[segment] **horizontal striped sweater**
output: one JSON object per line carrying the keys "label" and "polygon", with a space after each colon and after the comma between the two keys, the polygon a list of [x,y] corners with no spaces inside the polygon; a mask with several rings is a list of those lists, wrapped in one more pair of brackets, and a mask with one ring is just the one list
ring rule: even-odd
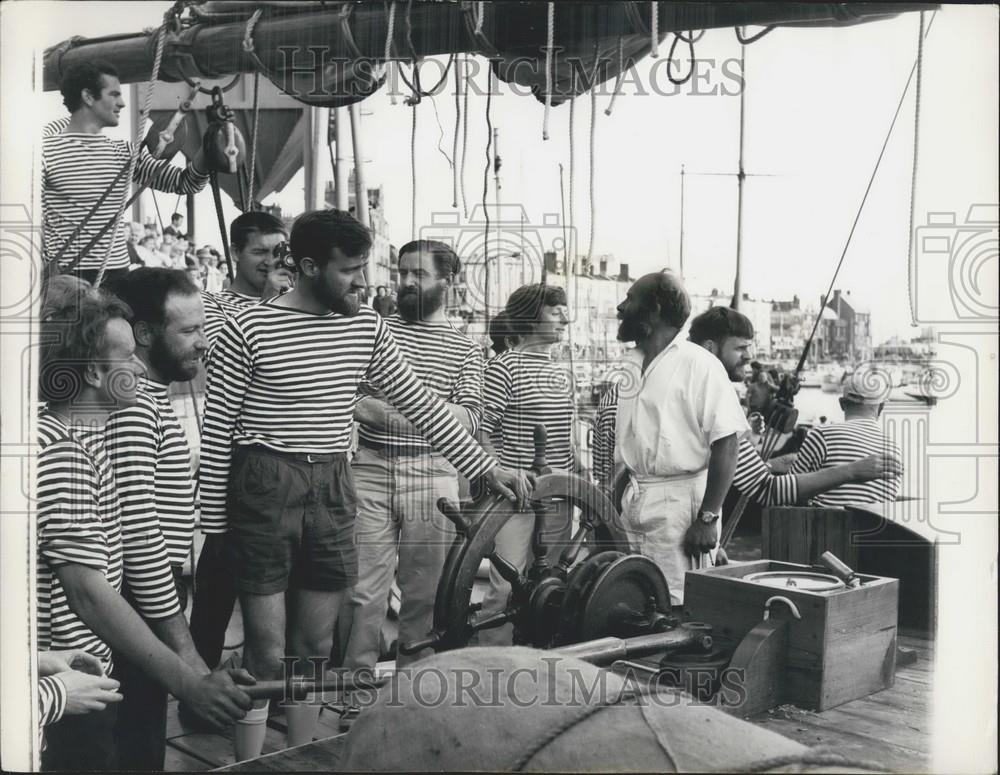
{"label": "horizontal striped sweater", "polygon": [[502,464],[512,468],[529,469],[534,459],[534,430],[536,425],[542,424],[547,431],[546,454],[548,466],[569,470],[573,465],[572,436],[573,404],[572,380],[569,371],[552,360],[548,353],[512,349],[497,355],[487,363],[484,378],[484,412],[483,429],[492,436],[499,437],[499,456]]}
{"label": "horizontal striped sweater", "polygon": [[[123,172],[109,194],[74,237],[77,227],[129,163],[134,150],[130,142],[111,138],[102,133],[67,133],[63,131],[69,124],[69,117],[48,124],[43,131],[42,152],[43,255],[49,261],[66,249],[59,261],[61,265],[69,264],[102,228],[117,217],[118,211],[129,197],[130,185]],[[160,191],[178,194],[192,194],[204,189],[209,175],[198,173],[190,163],[184,168],[176,167],[168,160],[157,161],[143,148],[134,168],[133,181]],[[107,269],[127,268],[130,262],[126,245],[126,224],[122,221],[108,230],[76,265],[76,269],[99,269],[108,254]]]}
{"label": "horizontal striped sweater", "polygon": [[[408,321],[397,314],[384,319],[407,363],[428,390],[443,401],[461,406],[468,412],[474,433],[481,423],[483,403],[482,393],[483,371],[482,349],[460,332],[448,321]],[[430,449],[424,437],[418,434],[372,428],[362,423],[359,427],[359,439],[380,445]]]}
{"label": "horizontal striped sweater", "polygon": [[141,614],[148,619],[166,618],[180,612],[170,565],[183,565],[191,549],[195,519],[195,493],[188,442],[168,396],[168,386],[143,377],[135,405],[112,413],[106,428],[106,444],[116,480],[121,508],[127,584]]}
{"label": "horizontal striped sweater", "polygon": [[[887,438],[878,420],[857,418],[840,423],[814,427],[806,437],[791,470],[793,474],[806,473],[857,461],[871,455],[881,453],[893,457],[901,464],[901,456],[898,447]],[[809,501],[811,505],[837,507],[853,504],[878,503],[894,501],[899,493],[901,482],[901,477],[890,477],[865,482],[844,484],[816,496]]]}
{"label": "horizontal striped sweater", "polygon": [[103,429],[74,425],[70,427],[50,412],[42,412],[38,422],[39,452],[37,460],[38,561],[37,566],[38,650],[81,649],[99,658],[108,673],[112,667],[111,649],[70,608],[66,592],[55,571],[60,565],[79,564],[100,572],[114,590],[121,591],[123,576],[123,545],[121,527],[121,512],[109,459],[105,449]]}
{"label": "horizontal striped sweater", "polygon": [[489,471],[495,463],[419,380],[404,359],[385,321],[371,308],[363,305],[357,315],[317,314],[276,306],[272,300],[248,308],[226,323],[215,346],[209,369],[199,474],[202,530],[208,534],[226,531],[226,497],[233,446],[262,445],[277,451],[314,454],[345,453],[350,449],[355,406],[361,381],[369,381],[466,477],[475,478]]}

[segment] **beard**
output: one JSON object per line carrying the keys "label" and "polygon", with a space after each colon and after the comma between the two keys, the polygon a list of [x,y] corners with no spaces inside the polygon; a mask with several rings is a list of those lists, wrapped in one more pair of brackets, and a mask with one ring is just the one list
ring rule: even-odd
{"label": "beard", "polygon": [[356,316],[360,310],[361,300],[358,294],[353,292],[338,294],[322,283],[317,283],[315,287],[315,296],[332,312],[346,316]]}
{"label": "beard", "polygon": [[191,380],[197,375],[201,356],[195,349],[187,352],[175,352],[168,347],[161,336],[157,336],[150,347],[149,354],[150,365],[168,382],[183,382]]}
{"label": "beard", "polygon": [[743,382],[745,374],[744,375],[745,368],[742,362],[728,369],[728,376],[731,382],[738,383]]}
{"label": "beard", "polygon": [[400,315],[408,321],[413,322],[424,319],[439,310],[443,305],[446,288],[438,286],[422,292],[418,290],[403,290],[398,293],[397,306]]}
{"label": "beard", "polygon": [[652,326],[644,320],[633,316],[630,316],[621,318],[617,334],[617,339],[622,342],[639,342],[648,337],[652,330]]}

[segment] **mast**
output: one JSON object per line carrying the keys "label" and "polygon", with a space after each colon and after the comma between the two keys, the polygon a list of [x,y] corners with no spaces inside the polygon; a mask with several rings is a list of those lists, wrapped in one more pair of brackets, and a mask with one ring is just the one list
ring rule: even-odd
{"label": "mast", "polygon": [[[348,109],[344,107],[331,108],[334,118],[334,141],[335,145],[334,184],[335,201],[337,209],[345,211],[349,209],[349,171],[346,156]],[[356,209],[360,212],[363,203],[359,197],[356,202]],[[357,169],[359,165],[356,158],[356,180],[358,173]]]}
{"label": "mast", "polygon": [[741,279],[743,198],[745,176],[744,163],[744,129],[746,80],[745,73],[745,45],[741,44],[741,57],[740,57],[742,81],[740,92],[739,154],[737,178],[738,188],[736,251],[736,262],[733,299],[731,307],[735,310],[739,310],[742,296],[741,285]]}
{"label": "mast", "polygon": [[685,168],[682,163],[680,175],[680,229],[679,252],[679,272],[682,279],[684,278],[684,186]]}

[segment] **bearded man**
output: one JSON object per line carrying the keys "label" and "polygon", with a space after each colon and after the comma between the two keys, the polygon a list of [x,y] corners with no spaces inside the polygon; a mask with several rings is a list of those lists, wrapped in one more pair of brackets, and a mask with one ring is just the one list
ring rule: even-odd
{"label": "bearded man", "polygon": [[[454,467],[428,445],[419,431],[368,386],[364,386],[368,395],[360,400],[354,414],[359,423],[359,448],[352,465],[357,497],[356,541],[359,561],[359,582],[348,595],[338,626],[340,642],[345,648],[345,667],[373,668],[379,656],[379,633],[387,611],[387,599],[398,559],[398,584],[401,595],[398,643],[425,638],[431,627],[437,585],[454,530],[435,505],[440,496],[459,503],[458,479]],[[384,318],[407,362],[428,389],[446,404],[451,414],[471,433],[476,433],[482,416],[482,349],[453,326],[444,313],[444,299],[460,269],[460,259],[450,247],[438,241],[418,240],[403,246],[399,253],[399,288],[398,313]],[[397,655],[397,665],[404,665],[426,654]]]}

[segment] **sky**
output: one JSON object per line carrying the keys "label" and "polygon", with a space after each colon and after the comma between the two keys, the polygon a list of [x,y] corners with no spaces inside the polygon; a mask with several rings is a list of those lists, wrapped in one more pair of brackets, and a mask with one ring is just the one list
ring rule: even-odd
{"label": "sky", "polygon": [[[801,297],[815,306],[831,279],[915,57],[919,14],[904,14],[894,19],[839,29],[780,28],[745,49],[743,291],[758,299]],[[665,81],[663,63],[648,57],[637,65],[608,117],[609,84],[597,99],[593,154],[594,220],[590,221],[590,95],[575,100],[572,212],[566,219],[577,235],[578,253],[586,254],[593,226],[593,255],[611,253],[635,275],[680,263],[680,169],[685,166],[684,275],[690,291],[732,290],[736,250],[739,99],[735,79],[740,49],[732,30],[710,30],[695,46],[701,80],[678,88]],[[914,223],[920,226],[931,212],[953,211],[961,224],[970,204],[998,202],[998,14],[996,6],[948,6],[937,12],[924,47]],[[913,335],[908,290],[908,232],[914,138],[914,91],[911,86],[836,284],[871,309],[874,340]],[[502,205],[525,208],[527,228],[547,240],[561,235],[560,163],[568,208],[570,165],[569,104],[551,108],[548,141],[542,140],[543,104],[502,84],[491,106],[492,125],[499,129]],[[368,186],[383,185],[391,240],[398,246],[411,238],[410,108],[381,91],[362,103]],[[450,157],[455,120],[453,92],[422,101],[417,109],[417,229],[455,213],[452,205],[452,171],[438,144]],[[42,48],[74,35],[93,36],[137,31],[157,24],[167,3],[55,3],[32,0],[38,23],[30,29]],[[470,93],[465,189],[470,208],[481,198],[486,137],[485,98]],[[303,206],[303,176],[299,172],[282,192],[264,201],[295,215]],[[197,242],[219,242],[209,193],[199,197]],[[64,113],[56,92],[40,96],[39,116],[47,121]],[[996,283],[997,260],[984,264],[985,284]],[[442,70],[438,61],[426,64],[425,84]],[[479,92],[485,91],[485,67],[479,66]],[[490,174],[488,200],[492,206],[497,194]],[[163,197],[160,206],[172,208],[173,198]],[[238,213],[227,201],[227,217]],[[660,46],[661,61],[670,46]]]}

